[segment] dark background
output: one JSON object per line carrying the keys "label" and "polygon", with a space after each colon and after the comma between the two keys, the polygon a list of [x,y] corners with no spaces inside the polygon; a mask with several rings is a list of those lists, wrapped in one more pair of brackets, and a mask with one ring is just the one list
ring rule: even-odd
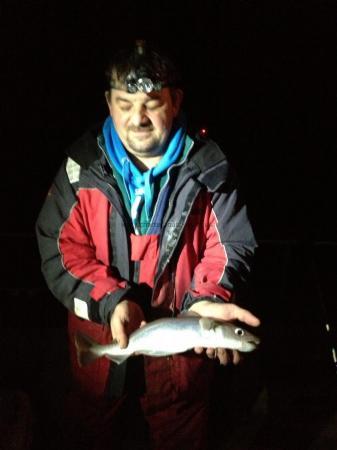
{"label": "dark background", "polygon": [[186,108],[192,127],[207,126],[211,137],[221,143],[240,174],[259,239],[292,239],[329,240],[336,237],[336,222],[334,218],[335,173],[336,65],[336,9],[334,1],[251,1],[135,2],[129,0],[121,2],[88,1],[63,3],[54,1],[12,1],[1,8],[1,46],[2,130],[5,134],[6,151],[2,152],[4,170],[2,176],[7,194],[5,199],[7,208],[20,201],[20,214],[7,214],[1,225],[3,231],[30,230],[50,182],[67,146],[91,124],[105,117],[107,112],[104,102],[104,69],[110,54],[136,38],[145,37],[167,50],[179,64],[185,76],[186,86]]}
{"label": "dark background", "polygon": [[[185,80],[185,107],[192,130],[207,127],[211,138],[220,143],[238,173],[260,246],[250,288],[251,307],[263,320],[261,331],[263,342],[248,398],[255,400],[254,393],[267,392],[268,401],[263,400],[268,426],[263,427],[250,448],[259,449],[286,448],[305,449],[322,436],[322,431],[334,409],[336,374],[330,351],[336,344],[336,264],[337,260],[336,185],[336,1],[253,1],[245,0],[159,2],[133,1],[114,2],[96,1],[68,2],[11,0],[0,4],[1,23],[0,30],[1,54],[0,84],[1,100],[1,181],[2,219],[0,225],[0,239],[2,254],[0,324],[2,328],[2,346],[7,349],[1,380],[3,389],[21,389],[31,397],[39,430],[39,411],[56,406],[50,398],[50,386],[60,390],[60,377],[65,359],[64,311],[49,294],[40,275],[39,262],[34,236],[34,222],[53,177],[63,157],[65,148],[92,124],[105,118],[107,112],[104,102],[104,70],[110,54],[137,38],[145,38],[164,48],[181,67]],[[247,384],[245,372],[233,372],[232,378]],[[330,333],[326,333],[326,321],[330,324]],[[326,442],[316,448],[330,448]]]}

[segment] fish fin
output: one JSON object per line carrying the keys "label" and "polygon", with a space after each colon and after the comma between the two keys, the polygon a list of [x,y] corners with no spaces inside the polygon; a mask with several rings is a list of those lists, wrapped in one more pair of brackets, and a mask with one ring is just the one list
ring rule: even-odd
{"label": "fish fin", "polygon": [[205,330],[210,330],[215,328],[215,323],[214,319],[213,319],[206,317],[202,317],[199,319],[199,323],[202,329]]}
{"label": "fish fin", "polygon": [[97,344],[92,339],[85,335],[80,333],[76,333],[75,338],[75,344],[77,355],[77,360],[80,367],[83,367],[95,361],[98,357],[98,355],[92,351],[92,347]]}
{"label": "fish fin", "polygon": [[184,310],[180,312],[177,316],[177,318],[192,317],[199,317],[201,316],[197,313],[193,311],[189,310]]}
{"label": "fish fin", "polygon": [[127,354],[122,354],[120,355],[105,355],[108,359],[112,361],[118,365],[119,365],[125,361],[131,355]]}

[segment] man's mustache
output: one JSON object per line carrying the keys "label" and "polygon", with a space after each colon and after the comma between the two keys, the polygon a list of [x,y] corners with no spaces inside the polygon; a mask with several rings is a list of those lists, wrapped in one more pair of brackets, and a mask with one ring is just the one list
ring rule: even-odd
{"label": "man's mustache", "polygon": [[129,131],[136,132],[147,131],[151,131],[153,130],[153,126],[150,124],[146,125],[145,125],[137,127],[133,126],[129,127]]}

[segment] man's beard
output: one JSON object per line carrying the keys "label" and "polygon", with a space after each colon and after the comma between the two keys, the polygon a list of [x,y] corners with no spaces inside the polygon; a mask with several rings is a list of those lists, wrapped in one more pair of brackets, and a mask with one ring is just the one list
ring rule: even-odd
{"label": "man's beard", "polygon": [[[140,154],[152,156],[157,156],[160,152],[161,143],[158,138],[158,137],[153,134],[153,129],[152,125],[148,126],[135,128],[137,127],[130,128],[127,134],[127,143],[131,151]],[[141,135],[143,131],[145,135]],[[137,136],[137,132],[139,133]],[[148,135],[145,133],[149,133]]]}

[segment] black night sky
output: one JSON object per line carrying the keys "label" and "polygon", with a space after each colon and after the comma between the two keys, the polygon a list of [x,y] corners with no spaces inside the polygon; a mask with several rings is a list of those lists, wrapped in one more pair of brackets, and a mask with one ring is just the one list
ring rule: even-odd
{"label": "black night sky", "polygon": [[[261,357],[262,377],[270,395],[272,412],[283,393],[294,401],[285,386],[300,386],[310,370],[323,374],[321,382],[325,385],[333,371],[330,355],[331,342],[336,343],[337,318],[335,304],[337,289],[335,271],[337,259],[336,182],[336,31],[337,6],[335,0],[242,0],[161,2],[133,1],[76,1],[4,0],[0,6],[1,165],[2,219],[0,225],[0,240],[2,247],[2,305],[0,323],[7,330],[2,340],[7,343],[18,326],[25,329],[23,336],[35,347],[42,337],[50,337],[49,329],[60,329],[63,325],[63,313],[54,299],[49,298],[40,274],[34,234],[34,224],[44,198],[55,173],[64,156],[64,150],[90,126],[104,119],[107,114],[104,98],[104,69],[111,53],[138,38],[148,39],[166,51],[179,65],[184,76],[185,88],[184,108],[192,131],[206,126],[211,138],[220,143],[238,174],[256,234],[261,246],[252,282],[253,302],[264,323],[262,333],[267,343]],[[17,338],[11,341],[17,358],[9,357],[0,387],[23,388],[34,397],[39,361],[29,362],[22,342]],[[293,338],[302,340],[309,331],[309,348],[300,359],[292,353]],[[282,410],[282,415],[289,414],[293,425],[300,415],[289,400],[289,410]],[[284,448],[297,450],[310,448],[295,441],[293,448],[288,442]],[[333,335],[327,338],[323,328],[326,321],[330,322]],[[297,375],[283,383],[278,378],[297,371]],[[25,383],[21,381],[15,368],[28,374]],[[274,450],[270,442],[252,449]],[[303,430],[295,430],[298,435],[311,426],[303,420]],[[302,397],[315,396],[304,389]],[[325,399],[315,397],[314,402],[324,403]],[[280,424],[275,421],[270,427],[276,429]],[[45,364],[53,364],[49,354]]]}
{"label": "black night sky", "polygon": [[2,180],[5,192],[5,210],[11,211],[1,223],[2,231],[31,231],[42,200],[66,147],[90,125],[103,119],[107,112],[104,103],[104,69],[110,53],[136,38],[145,37],[166,50],[179,63],[185,78],[185,107],[192,130],[206,125],[212,138],[220,142],[239,174],[259,239],[329,240],[336,237],[336,222],[334,218],[335,191],[335,121],[336,117],[335,10],[333,1],[302,2],[266,1],[197,1],[178,4],[124,1],[117,5],[111,2],[53,2],[34,1],[22,2],[15,0],[2,7],[1,45],[3,53],[1,75],[4,144]]}

